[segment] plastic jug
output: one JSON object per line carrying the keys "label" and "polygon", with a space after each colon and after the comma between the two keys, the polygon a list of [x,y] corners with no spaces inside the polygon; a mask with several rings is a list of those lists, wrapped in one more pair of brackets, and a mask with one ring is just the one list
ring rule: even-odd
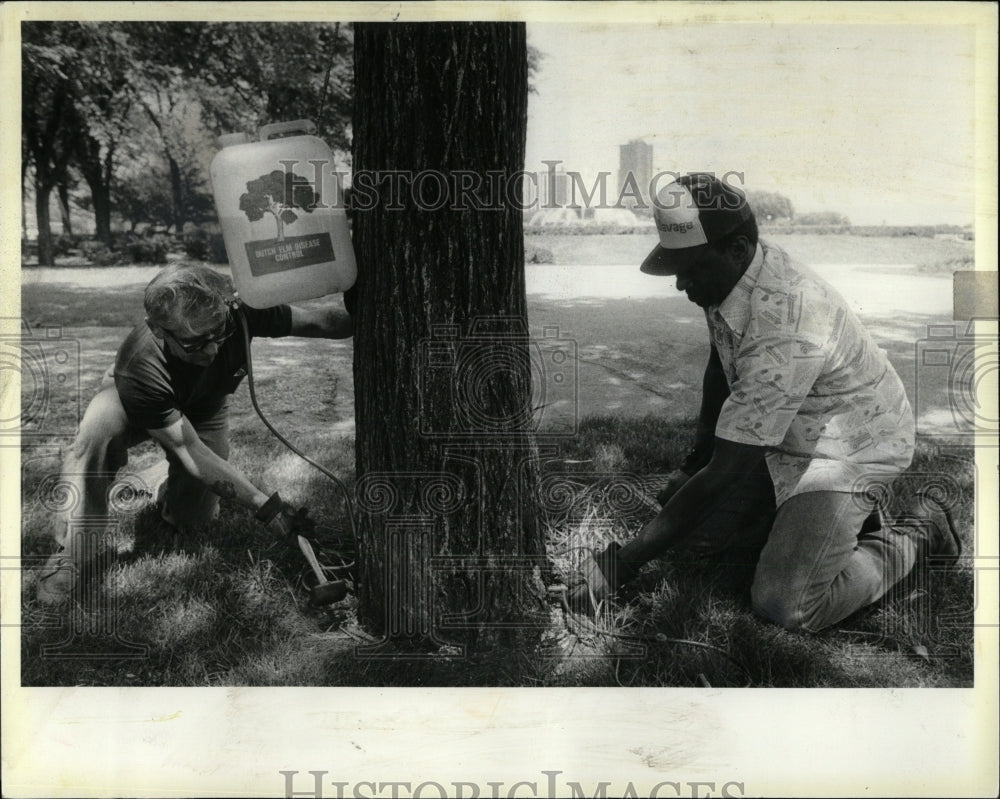
{"label": "plastic jug", "polygon": [[262,126],[258,131],[259,141],[251,142],[245,134],[229,134],[218,137],[222,148],[211,161],[210,175],[213,194],[236,289],[243,302],[258,309],[342,292],[351,287],[357,277],[355,260],[339,177],[335,174],[333,154],[324,142],[312,134],[316,126],[308,119]]}

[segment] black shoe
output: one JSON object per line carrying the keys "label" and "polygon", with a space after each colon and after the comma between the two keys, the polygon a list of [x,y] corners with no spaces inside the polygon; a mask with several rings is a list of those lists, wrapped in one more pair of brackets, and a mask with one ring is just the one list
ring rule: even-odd
{"label": "black shoe", "polygon": [[611,541],[603,552],[591,551],[581,565],[580,572],[583,580],[569,592],[568,601],[571,608],[575,611],[595,615],[601,604],[615,594],[619,587],[633,578],[636,573],[636,569],[618,559],[619,544]]}
{"label": "black shoe", "polygon": [[951,565],[958,561],[962,553],[962,544],[950,511],[938,499],[928,492],[918,492],[916,499],[919,508],[918,516],[926,527],[921,556],[935,560],[938,564]]}

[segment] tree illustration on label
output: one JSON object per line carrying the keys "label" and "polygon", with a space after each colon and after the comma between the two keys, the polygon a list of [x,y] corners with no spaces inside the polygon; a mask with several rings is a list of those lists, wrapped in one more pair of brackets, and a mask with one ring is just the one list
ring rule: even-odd
{"label": "tree illustration on label", "polygon": [[239,206],[252,224],[270,213],[274,218],[278,229],[276,238],[243,242],[252,276],[264,276],[336,261],[329,230],[314,231],[303,235],[285,235],[285,226],[293,223],[299,218],[296,210],[311,213],[320,207],[320,194],[314,191],[311,183],[306,179],[293,173],[276,170],[246,183],[247,192],[241,195]]}
{"label": "tree illustration on label", "polygon": [[289,171],[273,170],[268,174],[247,182],[247,192],[240,196],[239,207],[251,222],[259,221],[267,212],[274,217],[277,227],[277,242],[285,241],[284,226],[297,220],[298,216],[293,209],[298,209],[310,214],[319,203],[320,195],[313,190],[312,185],[308,180]]}

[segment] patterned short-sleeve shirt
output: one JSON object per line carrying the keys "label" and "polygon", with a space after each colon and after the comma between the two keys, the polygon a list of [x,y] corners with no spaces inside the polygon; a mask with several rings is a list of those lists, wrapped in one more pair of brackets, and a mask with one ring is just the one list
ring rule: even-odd
{"label": "patterned short-sleeve shirt", "polygon": [[782,249],[760,242],[751,264],[722,304],[705,309],[712,342],[717,349],[731,390],[717,422],[716,435],[725,440],[768,447],[766,457],[779,505],[792,496],[810,491],[851,491],[867,480],[888,479],[908,468],[914,449],[914,418],[903,386],[884,351],[880,349],[837,291],[808,268],[793,261]]}

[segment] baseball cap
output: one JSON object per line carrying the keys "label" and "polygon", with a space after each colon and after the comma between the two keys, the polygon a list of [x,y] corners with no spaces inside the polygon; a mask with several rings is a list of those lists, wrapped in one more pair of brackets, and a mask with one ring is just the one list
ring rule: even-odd
{"label": "baseball cap", "polygon": [[754,216],[743,192],[708,173],[690,173],[661,188],[653,202],[653,215],[659,237],[659,243],[641,264],[640,270],[646,274],[659,275],[673,275],[671,251],[703,245],[720,239]]}

